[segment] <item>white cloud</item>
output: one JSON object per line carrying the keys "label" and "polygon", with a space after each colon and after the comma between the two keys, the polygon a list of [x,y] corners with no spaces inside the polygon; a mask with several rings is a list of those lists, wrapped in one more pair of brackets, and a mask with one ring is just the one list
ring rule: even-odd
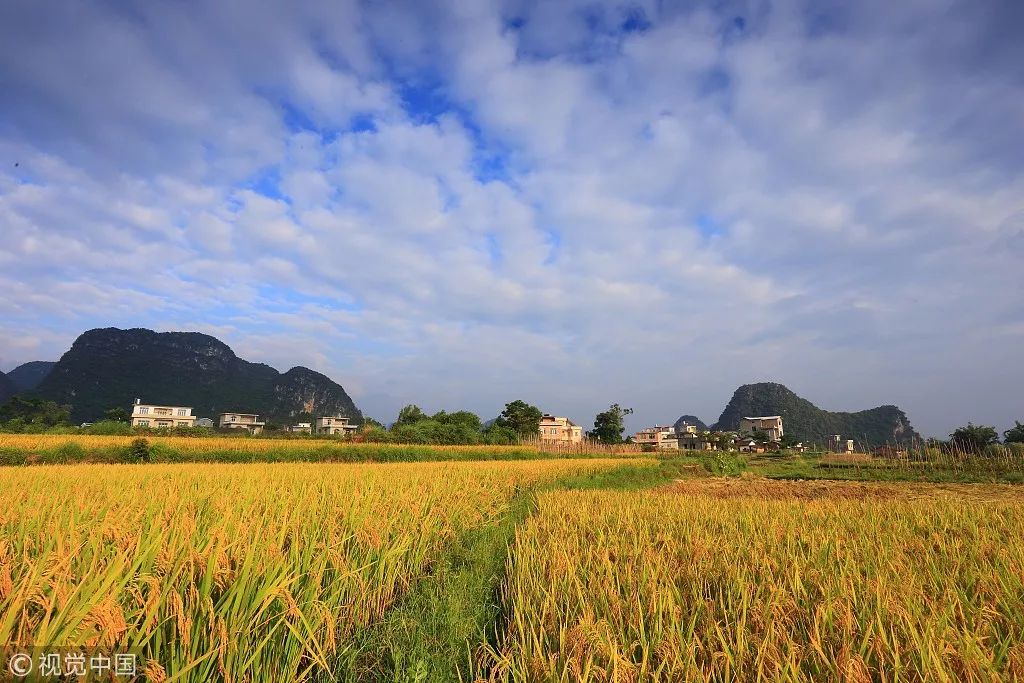
{"label": "white cloud", "polygon": [[1023,53],[1011,30],[1015,11],[1001,4],[949,1],[942,9],[927,3],[824,6],[798,2],[712,4],[669,10],[653,4],[500,3],[364,6],[358,3],[147,5],[132,13],[85,5],[61,14],[18,3],[0,11],[0,68],[12,103],[0,116],[0,363],[57,357],[86,327],[111,325],[204,330],[222,337],[243,356],[279,366],[305,364],[333,375],[383,418],[402,401],[417,401],[429,409],[469,407],[489,418],[507,400],[524,397],[583,421],[612,400],[635,406],[637,421],[663,422],[692,411],[712,422],[738,382],[781,380],[827,408],[850,409],[897,401],[926,433],[940,433],[967,419],[1009,424],[1022,375],[1014,356],[1022,341],[1024,173],[1015,149],[1024,131]]}

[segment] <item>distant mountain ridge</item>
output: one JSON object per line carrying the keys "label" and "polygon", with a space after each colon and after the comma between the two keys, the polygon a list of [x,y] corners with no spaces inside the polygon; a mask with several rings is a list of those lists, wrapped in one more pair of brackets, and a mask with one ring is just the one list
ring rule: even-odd
{"label": "distant mountain ridge", "polygon": [[12,381],[18,391],[21,392],[31,390],[37,387],[48,374],[56,363],[52,361],[30,361],[16,367],[7,374],[8,378]]}
{"label": "distant mountain ridge", "polygon": [[196,332],[157,332],[140,328],[127,329],[103,328],[84,332],[29,394],[72,406],[71,416],[74,421],[99,419],[105,410],[115,407],[129,408],[136,397],[151,403],[192,406],[195,416],[214,417],[222,412],[237,411],[254,412],[272,421],[288,421],[302,413],[346,415],[361,424],[363,416],[343,387],[321,373],[299,366],[282,373],[265,364],[248,362],[236,356],[230,347],[214,337]]}
{"label": "distant mountain ridge", "polygon": [[692,415],[683,415],[678,418],[674,424],[674,428],[677,430],[681,428],[684,422],[685,423],[696,426],[700,431],[708,431],[708,427],[699,417]]}
{"label": "distant mountain ridge", "polygon": [[856,412],[832,412],[823,410],[779,383],[758,383],[739,386],[712,429],[723,431],[737,431],[741,417],[782,415],[785,433],[804,441],[825,442],[830,435],[839,434],[844,439],[854,439],[861,447],[906,442],[921,438],[911,425],[905,413],[895,405],[886,405]]}

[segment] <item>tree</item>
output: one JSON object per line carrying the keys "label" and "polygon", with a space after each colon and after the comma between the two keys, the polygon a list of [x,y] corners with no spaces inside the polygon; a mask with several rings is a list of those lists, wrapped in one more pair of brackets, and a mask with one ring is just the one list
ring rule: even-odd
{"label": "tree", "polygon": [[1015,420],[1015,426],[1012,428],[1004,432],[1004,442],[1008,444],[1011,443],[1024,443],[1024,424],[1023,424]]}
{"label": "tree", "polygon": [[790,434],[784,434],[780,440],[780,445],[784,448],[794,448],[799,441],[794,435]]}
{"label": "tree", "polygon": [[622,409],[618,403],[611,405],[608,410],[599,413],[595,416],[594,429],[587,435],[605,444],[618,444],[623,443],[622,435],[625,429],[624,422],[624,416],[634,413],[632,409]]}
{"label": "tree", "polygon": [[128,411],[122,407],[116,407],[104,411],[104,419],[109,421],[122,422],[128,421],[129,417]]}
{"label": "tree", "polygon": [[0,422],[6,422],[17,420],[27,424],[33,424],[49,427],[68,424],[69,420],[70,410],[69,406],[61,406],[52,401],[14,396],[6,403],[0,407]]}
{"label": "tree", "polygon": [[543,414],[540,409],[521,400],[516,400],[506,404],[504,409],[494,423],[499,427],[511,430],[517,434],[519,438],[536,437],[539,433],[539,422]]}
{"label": "tree", "polygon": [[995,428],[989,426],[975,425],[969,422],[967,426],[961,427],[950,434],[952,446],[961,450],[974,453],[982,452],[987,446],[998,443],[998,434]]}
{"label": "tree", "polygon": [[429,418],[416,404],[411,404],[402,408],[393,426],[394,427],[412,424]]}
{"label": "tree", "polygon": [[760,429],[755,429],[751,435],[751,439],[760,444],[766,444],[770,441],[768,434],[764,431]]}

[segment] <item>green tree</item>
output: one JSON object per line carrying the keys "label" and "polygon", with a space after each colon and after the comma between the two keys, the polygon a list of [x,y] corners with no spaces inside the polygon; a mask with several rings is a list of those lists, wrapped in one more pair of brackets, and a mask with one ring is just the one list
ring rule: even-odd
{"label": "green tree", "polygon": [[129,413],[124,407],[114,407],[103,412],[104,420],[118,422],[127,422],[129,418]]}
{"label": "green tree", "polygon": [[14,396],[6,403],[0,407],[0,423],[18,420],[22,423],[48,427],[59,425],[67,425],[69,421],[70,410],[69,406],[61,406],[52,401]]}
{"label": "green tree", "polygon": [[369,429],[375,429],[384,430],[385,426],[380,422],[373,418],[364,416],[363,422],[363,426],[364,430]]}
{"label": "green tree", "polygon": [[395,427],[412,424],[429,418],[416,404],[409,404],[401,409],[393,427]]}
{"label": "green tree", "polygon": [[780,445],[784,448],[794,448],[799,441],[794,435],[790,434],[784,434],[780,440]]}
{"label": "green tree", "polygon": [[506,404],[504,409],[494,423],[496,426],[513,431],[521,438],[536,437],[539,433],[539,422],[543,414],[540,409],[521,400],[516,400]]}
{"label": "green tree", "polygon": [[1004,432],[1004,442],[1008,444],[1011,443],[1024,443],[1024,424],[1023,424],[1015,420],[1015,426],[1012,428]]}
{"label": "green tree", "polygon": [[961,450],[974,453],[982,452],[986,446],[998,443],[998,433],[993,427],[973,424],[969,422],[967,426],[961,427],[950,434],[952,446]]}
{"label": "green tree", "polygon": [[440,411],[430,418],[440,423],[456,426],[478,432],[481,431],[482,425],[480,418],[472,412],[463,410],[450,413],[444,411]]}
{"label": "green tree", "polygon": [[766,444],[770,441],[768,434],[764,431],[759,429],[755,429],[751,435],[751,439],[760,444]]}
{"label": "green tree", "polygon": [[594,429],[587,435],[605,444],[618,444],[623,443],[622,435],[625,429],[624,422],[625,416],[633,413],[633,409],[623,409],[616,403],[610,406],[608,410],[599,413],[595,416]]}

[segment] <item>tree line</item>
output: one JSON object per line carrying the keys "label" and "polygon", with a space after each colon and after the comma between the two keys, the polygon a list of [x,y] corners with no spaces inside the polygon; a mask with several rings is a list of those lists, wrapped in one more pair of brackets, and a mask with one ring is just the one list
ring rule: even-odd
{"label": "tree line", "polygon": [[[538,437],[539,422],[543,414],[539,408],[522,400],[515,400],[506,404],[497,418],[485,424],[477,414],[467,411],[425,413],[418,405],[410,404],[401,409],[395,421],[390,426],[366,417],[360,435],[361,440],[376,442],[458,444],[512,444]],[[70,408],[47,400],[14,396],[0,407],[0,430],[7,432],[36,432],[71,429]],[[970,423],[951,432],[948,440],[929,439],[927,446],[980,454],[1000,442],[1000,435],[994,427]],[[627,443],[631,440],[625,436],[625,418],[634,411],[614,402],[609,408],[595,415],[593,428],[586,433],[589,438],[607,445]],[[105,411],[103,421],[90,429],[95,432],[114,431],[129,433],[128,412],[121,406]],[[1014,426],[1002,433],[1002,444],[1024,444],[1024,424],[1016,420]],[[709,438],[731,438],[728,434],[711,432]],[[754,433],[755,440],[767,439],[766,435]]]}

